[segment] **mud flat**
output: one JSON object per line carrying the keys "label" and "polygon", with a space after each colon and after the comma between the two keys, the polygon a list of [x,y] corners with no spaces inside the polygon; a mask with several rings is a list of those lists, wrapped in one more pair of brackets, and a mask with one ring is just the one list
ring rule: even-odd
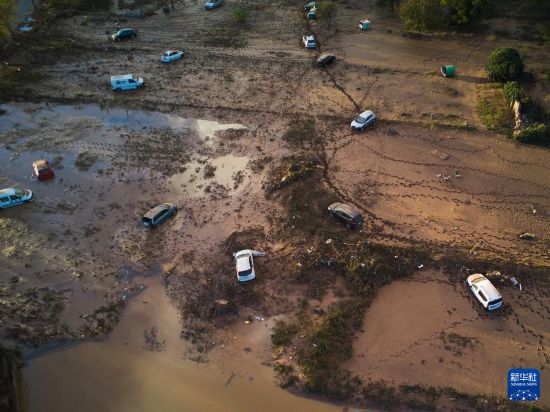
{"label": "mud flat", "polygon": [[[26,404],[28,412],[43,410],[43,404],[52,410],[109,411],[149,411],[153,410],[174,411],[225,411],[230,410],[253,411],[261,410],[276,411],[283,409],[307,411],[336,411],[342,408],[316,401],[298,397],[274,386],[272,370],[260,364],[257,353],[243,351],[239,338],[228,340],[225,350],[231,352],[210,365],[198,365],[185,359],[185,353],[188,346],[179,338],[180,318],[168,299],[161,278],[144,279],[147,289],[129,304],[125,313],[109,338],[102,342],[84,343],[68,348],[60,349],[27,361],[28,366],[22,370],[25,382]],[[153,350],[147,339],[147,332],[154,328],[157,344]]]}

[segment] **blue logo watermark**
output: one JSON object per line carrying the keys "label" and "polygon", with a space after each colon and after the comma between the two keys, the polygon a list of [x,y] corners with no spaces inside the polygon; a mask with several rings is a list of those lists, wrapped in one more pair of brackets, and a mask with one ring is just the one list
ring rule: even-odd
{"label": "blue logo watermark", "polygon": [[508,372],[508,399],[512,401],[538,401],[540,397],[540,371],[536,369],[523,369],[520,368],[516,369],[510,369]]}

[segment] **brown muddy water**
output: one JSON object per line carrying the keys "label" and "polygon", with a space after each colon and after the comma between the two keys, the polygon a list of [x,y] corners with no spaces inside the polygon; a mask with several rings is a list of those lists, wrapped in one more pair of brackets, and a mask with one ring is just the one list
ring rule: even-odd
{"label": "brown muddy water", "polygon": [[[155,411],[337,411],[339,407],[295,396],[275,386],[271,370],[248,353],[236,351],[236,346],[230,344],[226,353],[217,353],[213,361],[204,365],[185,360],[187,345],[179,336],[180,324],[178,315],[165,294],[162,280],[158,277],[140,279],[148,286],[143,293],[130,302],[121,321],[106,341],[85,343],[47,353],[29,360],[23,371],[26,408],[31,411]],[[156,327],[155,348],[148,347],[144,334]]]}
{"label": "brown muddy water", "polygon": [[[44,348],[26,354],[23,375],[24,402],[26,411],[281,411],[320,411],[341,410],[337,406],[293,395],[277,387],[271,368],[262,363],[270,358],[270,335],[273,319],[264,319],[260,313],[254,322],[227,326],[215,339],[216,348],[208,354],[209,363],[197,363],[189,360],[189,345],[180,337],[181,319],[166,295],[160,268],[165,261],[190,243],[186,235],[199,242],[200,225],[193,225],[183,206],[191,210],[204,201],[212,202],[211,195],[216,190],[223,194],[222,202],[242,191],[248,180],[248,157],[221,150],[216,132],[245,127],[239,124],[227,124],[166,114],[120,109],[104,109],[96,105],[68,106],[0,104],[0,176],[3,187],[15,186],[32,189],[36,199],[29,205],[4,210],[2,217],[24,225],[28,233],[22,244],[25,248],[24,259],[14,259],[0,275],[0,282],[7,282],[16,274],[21,275],[21,290],[29,286],[48,287],[66,291],[67,301],[62,320],[77,337],[85,317],[114,296],[125,295],[127,304],[120,321],[106,339],[53,348]],[[143,229],[137,222],[147,205],[160,201],[176,202],[183,208],[173,221],[154,233]],[[32,161],[44,157],[56,163],[54,180],[39,183],[31,175]],[[138,256],[128,252],[124,245],[142,245],[147,253],[157,249],[162,251],[152,263],[142,264]],[[77,161],[84,152],[95,160],[79,168]],[[74,277],[65,262],[71,256],[80,276]],[[125,289],[137,285],[138,294],[126,295]],[[170,151],[176,151],[175,156],[163,156]],[[206,164],[210,167],[210,176],[206,176]],[[161,146],[163,139],[171,144]]]}

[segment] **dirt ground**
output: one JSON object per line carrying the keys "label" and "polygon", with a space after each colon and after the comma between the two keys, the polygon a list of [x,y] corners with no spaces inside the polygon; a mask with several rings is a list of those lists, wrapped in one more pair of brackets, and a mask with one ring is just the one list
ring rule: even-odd
{"label": "dirt ground", "polygon": [[[340,3],[334,28],[328,30],[319,22],[304,22],[300,3],[248,1],[249,21],[242,27],[233,22],[231,0],[218,10],[206,13],[201,2],[176,2],[174,12],[122,22],[138,30],[139,38],[120,43],[108,42],[106,31],[113,32],[115,19],[99,13],[58,18],[41,33],[31,33],[7,62],[22,69],[22,78],[33,79],[0,98],[0,183],[34,190],[34,203],[0,212],[0,307],[2,340],[30,346],[108,334],[120,317],[125,301],[142,290],[132,278],[164,272],[169,296],[182,314],[200,317],[226,311],[236,319],[254,313],[267,317],[294,313],[303,301],[305,288],[290,282],[296,271],[297,242],[289,241],[294,227],[278,193],[265,196],[278,165],[290,156],[304,155],[314,158],[323,175],[319,183],[334,196],[360,208],[367,222],[357,237],[389,244],[417,245],[542,267],[546,277],[530,290],[503,289],[506,309],[494,316],[480,312],[456,273],[422,272],[381,289],[367,313],[347,367],[360,378],[455,387],[463,391],[504,396],[505,372],[511,367],[537,367],[546,378],[548,362],[550,235],[550,150],[515,143],[510,139],[485,130],[477,114],[478,98],[486,84],[483,67],[487,54],[497,46],[517,47],[537,79],[530,92],[550,108],[547,47],[524,40],[495,36],[493,27],[478,35],[419,38],[402,35],[397,20],[366,2],[349,1]],[[252,285],[236,285],[231,253],[241,246],[267,251],[269,257],[257,259],[258,280]],[[180,209],[176,217],[155,231],[139,227],[140,215],[157,202],[175,202]],[[108,77],[130,72],[145,79],[144,90],[111,93]],[[364,133],[352,133],[348,127],[352,118],[365,108],[377,112],[378,123]],[[292,144],[285,133],[294,126],[312,125],[321,143]],[[42,157],[54,162],[55,180],[41,183],[31,177],[31,163]],[[158,61],[162,50],[184,48],[185,59],[166,66]],[[308,301],[324,308],[348,291],[339,282],[324,299]],[[313,63],[321,51],[335,53],[337,62],[324,71]],[[299,39],[306,31],[315,31],[320,46],[314,51],[304,49]],[[459,75],[452,80],[438,76],[438,66],[456,63]],[[358,32],[358,15],[372,19],[372,31]],[[197,331],[186,337],[207,346]],[[531,241],[518,239],[526,231],[536,235]],[[295,236],[306,249],[309,240]],[[232,296],[228,305],[214,302]]]}

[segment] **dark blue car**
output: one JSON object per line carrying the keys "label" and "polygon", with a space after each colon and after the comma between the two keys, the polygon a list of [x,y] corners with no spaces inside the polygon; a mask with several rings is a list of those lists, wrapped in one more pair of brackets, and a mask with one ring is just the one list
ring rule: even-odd
{"label": "dark blue car", "polygon": [[177,213],[177,207],[172,204],[165,203],[156,206],[150,209],[142,218],[142,222],[144,226],[150,228],[154,228],[159,226],[169,218]]}

